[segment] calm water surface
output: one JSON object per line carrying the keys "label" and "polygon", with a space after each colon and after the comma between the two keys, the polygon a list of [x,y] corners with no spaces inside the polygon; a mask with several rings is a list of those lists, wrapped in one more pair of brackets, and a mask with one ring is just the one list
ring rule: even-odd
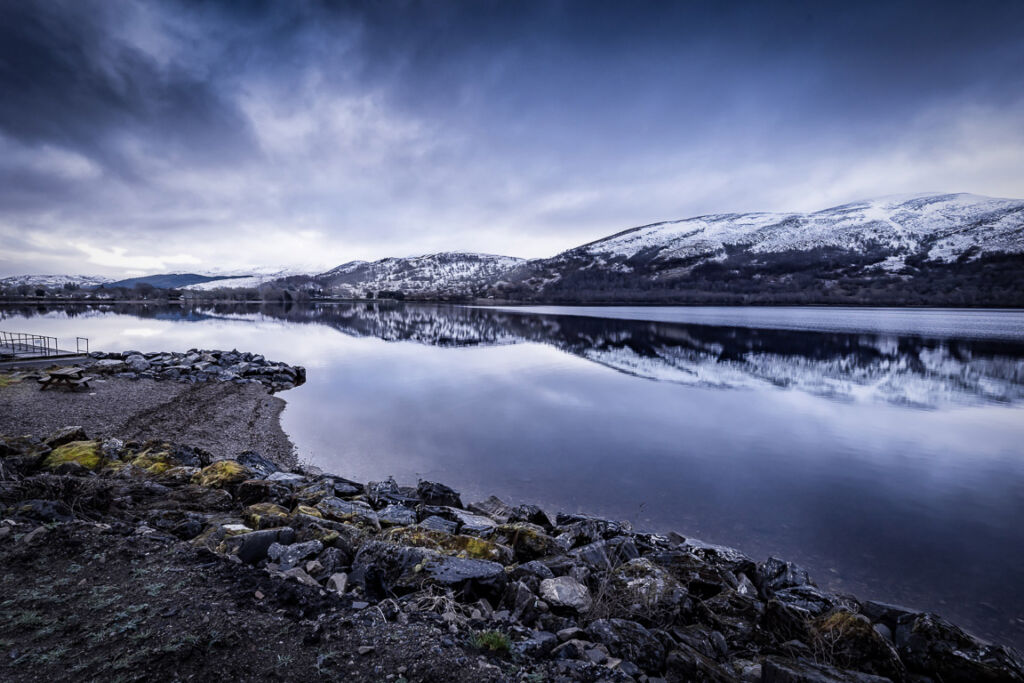
{"label": "calm water surface", "polygon": [[465,501],[489,495],[632,520],[637,527],[680,533],[742,548],[759,561],[772,554],[800,562],[826,587],[933,610],[966,625],[980,636],[1016,645],[1024,640],[1024,388],[1024,312],[987,311],[794,308],[575,308],[507,309],[359,304],[285,309],[260,307],[57,309],[0,309],[0,329],[90,339],[94,349],[183,350],[193,347],[247,349],[309,368],[307,384],[281,395],[289,402],[282,421],[304,460],[357,479],[441,480],[461,490]]}

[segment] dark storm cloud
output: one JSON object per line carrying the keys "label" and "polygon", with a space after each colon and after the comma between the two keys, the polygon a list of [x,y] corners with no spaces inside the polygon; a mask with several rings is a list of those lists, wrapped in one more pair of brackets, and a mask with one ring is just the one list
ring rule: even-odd
{"label": "dark storm cloud", "polygon": [[[149,236],[159,234],[173,252],[211,266],[285,259],[294,263],[460,248],[539,256],[631,225],[713,211],[811,209],[871,194],[932,190],[1024,195],[1024,40],[1024,3],[850,2],[338,2],[0,2],[0,241],[29,226],[52,229],[104,268],[128,267]],[[104,256],[97,240],[118,242],[127,255]]]}
{"label": "dark storm cloud", "polygon": [[31,145],[52,144],[80,152],[102,163],[106,171],[129,177],[135,172],[123,146],[126,137],[190,163],[234,163],[253,149],[244,116],[218,91],[218,83],[205,81],[201,72],[189,72],[184,64],[159,64],[152,56],[123,41],[117,32],[121,11],[115,3],[55,2],[11,2],[0,5],[0,92],[0,128],[4,135]]}

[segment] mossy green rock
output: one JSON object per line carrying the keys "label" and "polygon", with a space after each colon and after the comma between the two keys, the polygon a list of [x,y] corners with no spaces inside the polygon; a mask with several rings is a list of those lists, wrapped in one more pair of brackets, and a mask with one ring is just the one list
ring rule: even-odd
{"label": "mossy green rock", "polygon": [[232,460],[222,460],[213,463],[201,470],[192,477],[191,483],[210,488],[230,489],[236,487],[248,479],[252,478],[253,474],[248,468]]}
{"label": "mossy green rock", "polygon": [[428,548],[459,557],[493,561],[508,565],[512,559],[511,549],[495,542],[471,536],[450,534],[417,526],[391,528],[381,535],[382,539],[400,545]]}
{"label": "mossy green rock", "polygon": [[285,508],[274,503],[266,502],[253,504],[245,508],[243,517],[248,525],[254,529],[258,530],[279,527],[287,525],[289,518],[289,511]]}
{"label": "mossy green rock", "polygon": [[105,463],[101,453],[99,441],[75,441],[60,446],[49,453],[42,464],[45,469],[53,471],[65,464],[72,463],[93,471],[97,470]]}
{"label": "mossy green rock", "polygon": [[181,464],[171,454],[165,451],[160,451],[154,452],[149,449],[141,452],[129,461],[132,465],[154,475],[159,475]]}
{"label": "mossy green rock", "polygon": [[496,528],[495,537],[513,548],[517,561],[525,562],[561,552],[554,540],[539,525],[523,522],[504,524]]}

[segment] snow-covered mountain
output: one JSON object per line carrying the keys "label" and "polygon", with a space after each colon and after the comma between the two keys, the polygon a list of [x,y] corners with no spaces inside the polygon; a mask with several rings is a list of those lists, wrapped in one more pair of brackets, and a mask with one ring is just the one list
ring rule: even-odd
{"label": "snow-covered mountain", "polygon": [[[155,286],[207,290],[258,287],[272,282],[284,287],[303,286],[294,276],[302,276],[330,295],[342,297],[397,296],[413,299],[461,299],[485,297],[518,302],[579,303],[795,303],[978,305],[1024,306],[1024,200],[998,199],[968,194],[917,194],[860,201],[810,213],[748,213],[714,214],[632,228],[545,259],[529,260],[487,254],[448,252],[413,257],[349,262],[315,276],[316,269],[249,268],[243,271],[212,271],[155,275],[115,282],[95,277],[92,281],[131,287],[142,281]],[[81,276],[30,276],[56,279]]]}
{"label": "snow-covered mountain", "polygon": [[[851,251],[885,249],[897,256],[924,253],[931,259],[951,261],[972,250],[976,252],[1024,252],[1024,200],[997,199],[967,194],[918,194],[856,202],[812,213],[754,213],[710,215],[634,228],[566,252],[573,255],[585,254],[596,259],[632,259],[646,253],[652,260],[668,263],[698,257],[720,260],[725,258],[728,247],[742,247],[753,253],[777,253],[787,251],[804,251],[829,247]],[[884,266],[892,270],[898,264],[888,261]]]}
{"label": "snow-covered mountain", "polygon": [[87,275],[19,275],[0,278],[0,287],[6,287],[23,285],[49,287],[62,287],[66,284],[73,284],[83,288],[89,288],[112,282],[113,278]]}
{"label": "snow-covered mountain", "polygon": [[532,261],[508,276],[513,285],[495,294],[519,300],[759,302],[954,303],[1008,303],[1023,299],[1018,283],[1024,272],[1024,200],[998,199],[966,194],[921,194],[856,202],[811,213],[754,213],[709,215],[633,228],[545,259]]}
{"label": "snow-covered mountain", "polygon": [[209,291],[224,288],[254,288],[262,285],[289,277],[304,276],[313,276],[319,271],[315,268],[290,268],[284,269],[270,267],[225,271],[227,270],[213,270],[204,274],[216,278],[182,287],[183,289],[203,291]]}
{"label": "snow-covered mountain", "polygon": [[481,293],[483,288],[493,283],[522,264],[527,263],[524,259],[486,254],[453,252],[445,252],[407,258],[388,258],[373,262],[357,261],[346,263],[317,276],[318,282],[335,294],[345,296],[362,296],[369,292],[401,292],[406,295],[463,296]]}

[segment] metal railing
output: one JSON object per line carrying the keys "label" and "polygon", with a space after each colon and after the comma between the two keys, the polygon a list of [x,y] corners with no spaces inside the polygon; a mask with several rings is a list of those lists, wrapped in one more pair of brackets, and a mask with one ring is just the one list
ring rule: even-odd
{"label": "metal railing", "polygon": [[46,357],[60,354],[57,344],[57,338],[26,333],[0,331],[0,356],[31,357]]}

